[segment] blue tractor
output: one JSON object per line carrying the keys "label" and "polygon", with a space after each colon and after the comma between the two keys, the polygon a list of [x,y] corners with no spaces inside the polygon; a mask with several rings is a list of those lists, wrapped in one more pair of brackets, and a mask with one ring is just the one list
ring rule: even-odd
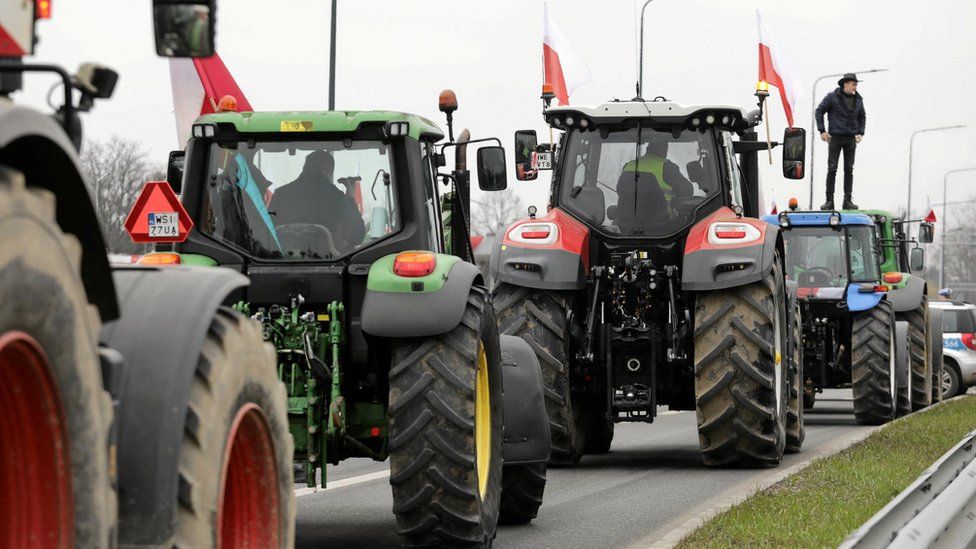
{"label": "blue tractor", "polygon": [[881,424],[911,411],[911,391],[908,361],[908,324],[897,320],[880,269],[882,259],[872,218],[860,213],[786,211],[779,214],[764,216],[764,220],[781,228],[786,246],[787,279],[795,284],[803,338],[800,376],[804,381],[804,409],[813,408],[816,394],[827,388],[852,388],[855,419],[860,424]]}

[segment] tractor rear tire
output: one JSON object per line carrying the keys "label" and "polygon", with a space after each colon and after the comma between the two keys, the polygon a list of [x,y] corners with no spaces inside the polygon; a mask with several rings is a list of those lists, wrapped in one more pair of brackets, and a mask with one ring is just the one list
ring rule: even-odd
{"label": "tractor rear tire", "polygon": [[502,387],[501,354],[497,329],[491,304],[484,289],[476,287],[471,290],[461,322],[451,331],[439,336],[396,340],[393,344],[393,365],[390,371],[390,480],[399,532],[410,544],[483,547],[491,545],[496,533],[502,487]]}
{"label": "tractor rear tire", "polygon": [[56,222],[55,196],[47,190],[26,187],[23,174],[0,166],[0,411],[0,547],[112,547],[117,520],[116,494],[113,488],[110,433],[113,416],[111,399],[104,387],[98,352],[98,340],[101,321],[97,310],[89,303],[80,273],[82,247],[74,236],[63,233]]}
{"label": "tractor rear tire", "polygon": [[542,504],[546,481],[546,463],[503,466],[499,524],[516,525],[527,524],[537,517],[539,508]]}
{"label": "tractor rear tire", "polygon": [[604,454],[609,453],[614,435],[614,428],[615,424],[602,407],[595,409],[592,407],[587,407],[585,411],[585,418],[584,418],[586,429],[585,436],[584,453],[589,454]]}
{"label": "tractor rear tire", "polygon": [[895,400],[896,392],[894,350],[894,317],[890,303],[885,300],[870,310],[853,315],[851,344],[852,352],[852,382],[855,417],[857,423],[864,425],[877,425],[885,423],[894,418],[896,409]]}
{"label": "tractor rear tire", "polygon": [[289,431],[285,386],[278,380],[275,349],[265,342],[259,325],[230,308],[222,307],[216,312],[207,333],[191,387],[183,442],[179,454],[179,501],[172,545],[179,547],[290,547],[294,546],[295,504],[293,489],[293,443]]}
{"label": "tractor rear tire", "polygon": [[695,305],[695,384],[698,433],[705,464],[711,466],[739,465],[754,467],[777,466],[782,459],[786,443],[787,410],[789,406],[789,380],[783,367],[782,353],[786,351],[787,332],[791,329],[786,312],[786,295],[779,252],[774,257],[772,270],[763,280],[743,286],[700,294]]}
{"label": "tractor rear tire", "polygon": [[943,401],[945,397],[943,393],[943,380],[945,376],[945,361],[943,351],[941,324],[941,312],[937,320],[930,323],[930,347],[932,351],[932,402],[935,403]]}
{"label": "tractor rear tire", "polygon": [[530,289],[502,283],[493,294],[501,333],[521,337],[528,343],[538,357],[542,371],[546,406],[550,424],[551,443],[550,466],[572,466],[577,464],[584,452],[586,434],[581,402],[577,402],[571,390],[569,351],[569,309],[568,296],[564,293]]}
{"label": "tractor rear tire", "polygon": [[802,325],[801,311],[798,301],[794,301],[792,320],[792,358],[796,371],[791,373],[791,378],[789,384],[789,407],[787,412],[786,435],[786,444],[785,453],[795,453],[799,452],[805,439],[804,412],[804,379],[803,358]]}
{"label": "tractor rear tire", "polygon": [[899,320],[906,320],[909,324],[908,337],[909,341],[911,377],[911,405],[912,411],[917,411],[932,404],[933,354],[930,344],[931,336],[930,332],[928,299],[923,296],[921,303],[916,309],[901,314]]}

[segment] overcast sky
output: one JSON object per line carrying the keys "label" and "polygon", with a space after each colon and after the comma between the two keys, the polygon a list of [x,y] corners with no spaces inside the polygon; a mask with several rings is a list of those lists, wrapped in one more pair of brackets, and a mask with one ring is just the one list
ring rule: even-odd
{"label": "overcast sky", "polygon": [[[881,67],[891,72],[863,76],[860,87],[867,109],[867,132],[857,152],[855,199],[861,207],[904,208],[907,194],[909,139],[914,129],[967,123],[968,129],[919,135],[915,144],[913,210],[941,201],[943,174],[950,169],[976,166],[976,3],[971,0],[824,0],[802,2],[775,0],[656,0],[647,10],[645,46],[645,97],[662,95],[681,104],[724,103],[752,108],[757,69],[756,8],[762,11],[768,27],[791,52],[803,90],[795,122],[810,130],[812,83],[819,75]],[[548,135],[540,114],[542,0],[426,1],[339,0],[337,107],[341,109],[393,109],[417,113],[442,123],[436,104],[439,90],[453,87],[459,99],[458,126],[470,128],[474,137],[501,136],[511,159],[513,130],[530,127]],[[74,68],[82,61],[96,61],[117,69],[122,75],[114,98],[97,106],[84,120],[87,138],[103,139],[115,134],[143,141],[160,163],[177,147],[167,61],[154,56],[149,0],[53,0],[54,20],[39,22],[36,58]],[[328,40],[330,9],[327,0],[222,0],[219,14],[217,48],[256,110],[327,109],[328,100]],[[551,17],[592,69],[593,81],[571,96],[571,103],[584,105],[633,97],[636,77],[636,22],[639,5],[635,0],[549,0]],[[773,167],[762,161],[767,199],[783,206],[791,195],[807,205],[808,182],[787,182],[780,176],[778,151]],[[526,203],[546,204],[548,177],[510,184]],[[950,201],[968,197],[976,184],[976,171],[950,178]],[[816,204],[823,200],[826,148],[818,139],[815,152]],[[23,96],[41,105],[50,82],[32,75]],[[771,105],[773,140],[781,134],[786,121],[775,93]],[[836,78],[822,80],[815,93],[817,101],[836,86]]]}

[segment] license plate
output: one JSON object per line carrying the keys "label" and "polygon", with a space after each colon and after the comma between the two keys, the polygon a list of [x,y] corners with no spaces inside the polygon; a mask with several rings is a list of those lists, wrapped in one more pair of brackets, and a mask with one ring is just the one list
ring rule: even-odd
{"label": "license plate", "polygon": [[533,169],[540,170],[552,170],[552,162],[551,153],[545,152],[536,152],[533,156]]}
{"label": "license plate", "polygon": [[157,213],[148,213],[148,226],[149,230],[148,234],[150,238],[178,238],[179,223],[178,214],[175,212],[161,212]]}

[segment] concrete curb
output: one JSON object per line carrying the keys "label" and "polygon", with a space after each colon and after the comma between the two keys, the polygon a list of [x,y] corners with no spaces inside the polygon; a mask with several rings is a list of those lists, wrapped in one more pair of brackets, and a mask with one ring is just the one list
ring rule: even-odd
{"label": "concrete curb", "polygon": [[800,472],[818,460],[832,456],[862,441],[877,432],[921,413],[928,412],[946,403],[966,397],[961,395],[941,402],[917,412],[882,425],[849,436],[836,439],[801,462],[776,472],[772,475],[762,479],[746,481],[729,489],[657,530],[646,538],[632,545],[635,548],[658,549],[671,549],[710,519],[744,501],[756,493],[763,491],[779,483],[788,477]]}

